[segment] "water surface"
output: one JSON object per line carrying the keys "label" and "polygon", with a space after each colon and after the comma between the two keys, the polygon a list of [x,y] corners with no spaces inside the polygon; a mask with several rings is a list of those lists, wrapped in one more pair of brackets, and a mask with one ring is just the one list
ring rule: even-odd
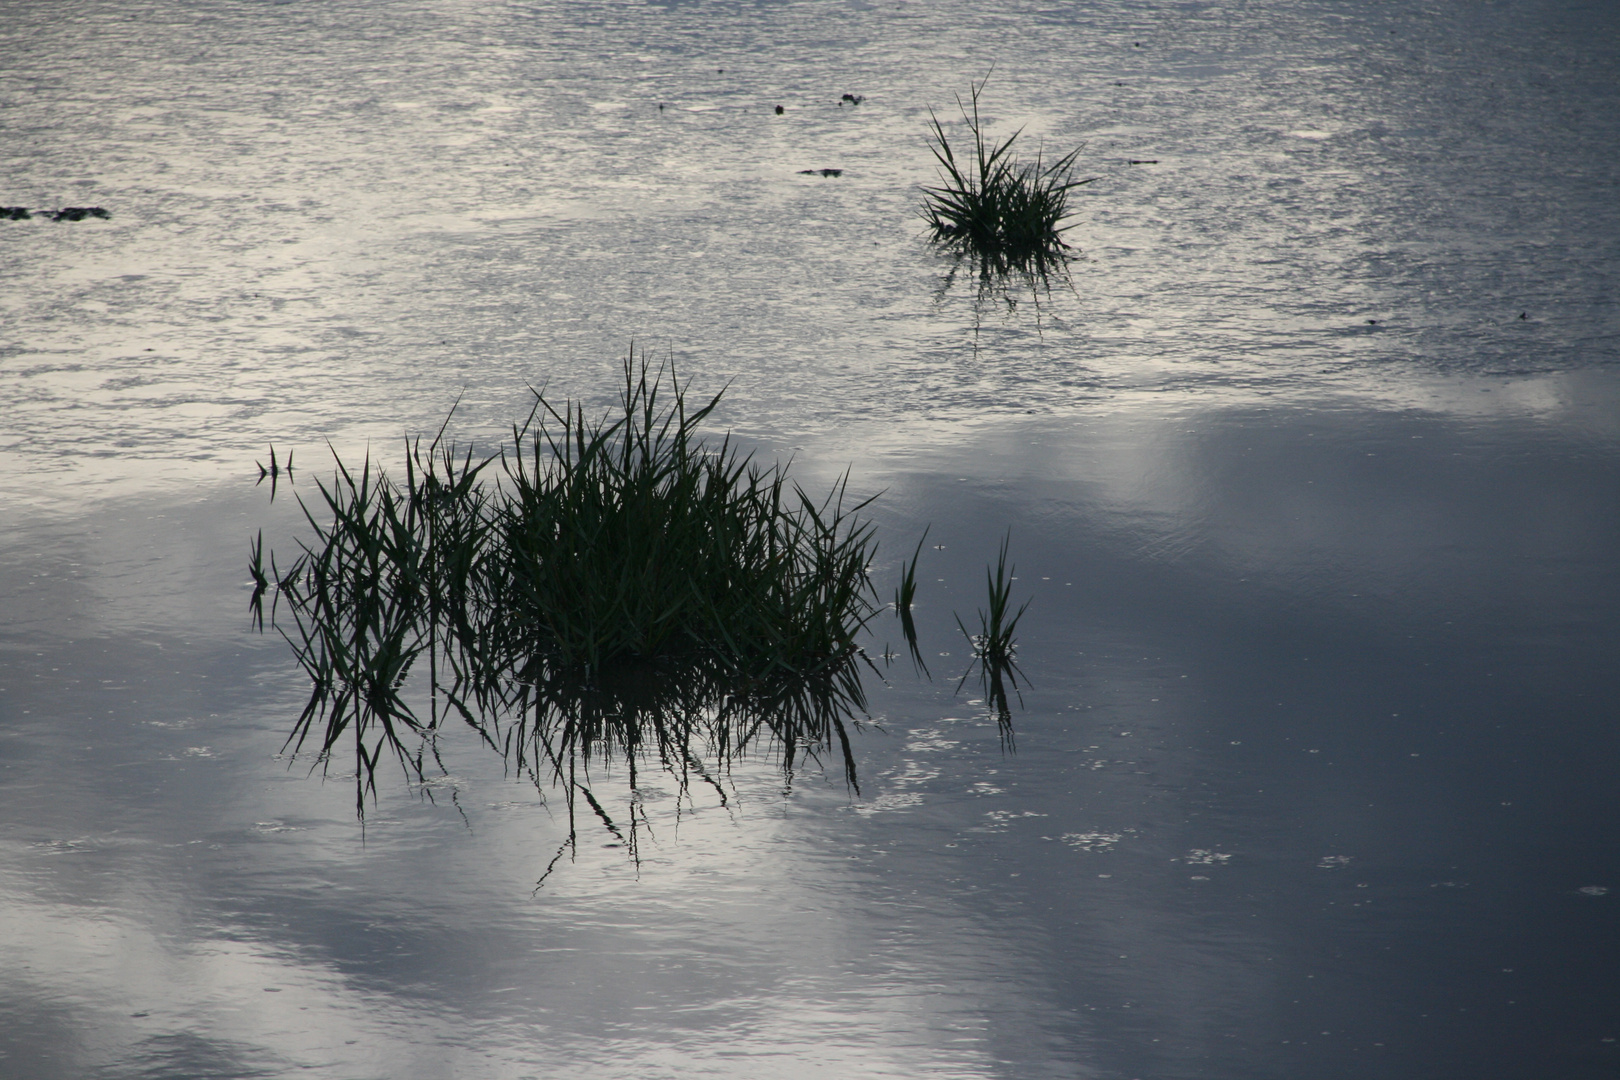
{"label": "water surface", "polygon": [[[1620,35],[1607,5],[1093,4],[252,5],[14,5],[0,35],[1,203],[107,206],[111,221],[0,223],[0,921],[0,1076],[1609,1077],[1620,1067],[1614,766],[1620,485],[1615,145]],[[250,632],[244,562],[254,532],[290,551],[297,505],[251,486],[270,443],[297,452],[303,494],[333,446],[394,461],[397,437],[436,424],[460,395],[456,433],[488,444],[541,384],[607,404],[631,339],[672,355],[700,389],[730,386],[720,422],[818,487],[850,467],[887,537],[880,586],[928,523],[918,613],[934,682],[898,663],[873,694],[856,795],[833,769],[785,778],[763,757],[736,765],[727,796],[604,777],[612,808],[646,814],[638,864],[604,829],[534,891],[567,829],[556,807],[469,741],[446,743],[448,778],[387,784],[361,831],[348,786],[277,758],[304,691],[283,643]],[[1072,287],[1012,311],[980,306],[921,244],[915,185],[930,180],[924,121],[992,63],[991,124],[1053,147],[1087,146]],[[966,655],[950,615],[981,604],[983,565],[1008,527],[1028,613],[1015,754],[970,689],[951,694]]]}

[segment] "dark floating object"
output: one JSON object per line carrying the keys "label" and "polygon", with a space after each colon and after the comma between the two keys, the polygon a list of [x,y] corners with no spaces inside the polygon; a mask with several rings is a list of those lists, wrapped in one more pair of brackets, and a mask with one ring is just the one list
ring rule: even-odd
{"label": "dark floating object", "polygon": [[785,110],[783,106],[778,104],[774,107],[774,111],[776,115],[783,115]]}
{"label": "dark floating object", "polygon": [[862,104],[865,96],[846,93],[841,96],[840,108],[845,101],[849,103],[853,106]]}
{"label": "dark floating object", "polygon": [[[110,219],[110,212],[101,207],[66,207],[53,211],[41,210],[36,213],[57,222],[64,221],[78,222],[89,218]],[[0,219],[19,220],[29,220],[35,215],[24,207],[0,207]]]}
{"label": "dark floating object", "polygon": [[1519,319],[1522,320],[1527,320],[1528,317],[1526,312],[1521,312]]}
{"label": "dark floating object", "polygon": [[1158,164],[1159,163],[1158,159],[1128,159],[1128,164],[1133,166],[1138,165]]}
{"label": "dark floating object", "polygon": [[800,174],[805,175],[820,175],[825,178],[832,178],[841,176],[843,170],[834,168],[823,168],[821,169],[812,169],[800,170]]}
{"label": "dark floating object", "polygon": [[1374,319],[1368,319],[1366,321],[1368,325],[1377,325],[1379,320]]}

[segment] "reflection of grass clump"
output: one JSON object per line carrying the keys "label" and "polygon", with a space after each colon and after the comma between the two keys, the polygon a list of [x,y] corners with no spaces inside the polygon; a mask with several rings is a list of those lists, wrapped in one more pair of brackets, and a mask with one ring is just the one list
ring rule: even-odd
{"label": "reflection of grass clump", "polygon": [[[636,731],[587,719],[626,715],[620,706],[587,706],[579,696],[622,682],[625,670],[645,670],[696,689],[679,692],[687,715],[731,716],[743,726],[726,738],[745,743],[761,723],[792,761],[794,743],[827,746],[851,705],[860,705],[856,636],[879,609],[866,570],[877,546],[870,525],[844,504],[847,479],[818,501],[789,481],[782,466],[761,467],[723,440],[715,447],[701,443],[696,431],[720,399],[689,410],[683,385],[628,359],[618,412],[590,421],[579,404],[555,405],[537,392],[535,409],[501,452],[480,462],[441,443],[409,445],[403,485],[370,464],[351,471],[339,460],[336,480],[319,490],[332,521],[325,525],[306,507],[316,537],[286,574],[270,569],[296,620],[296,634],[286,633],[313,686],[290,741],[301,747],[319,724],[323,756],[347,733],[354,741],[363,793],[386,748],[418,775],[443,703],[494,743],[519,733],[562,773],[557,739],[584,753],[638,742]],[[429,668],[433,712],[425,722],[401,690],[424,655]],[[836,687],[835,705],[814,705],[806,686]],[[817,721],[780,730],[763,717],[794,714]],[[518,721],[501,736],[501,715]],[[255,548],[253,573],[265,579]]]}
{"label": "reflection of grass clump", "polygon": [[1072,170],[1079,148],[1048,165],[1038,151],[1034,163],[1020,162],[1012,152],[1020,131],[998,144],[988,142],[979,115],[979,98],[984,81],[970,88],[970,104],[957,103],[971,135],[971,145],[960,160],[942,124],[932,112],[930,147],[941,169],[941,185],[925,188],[923,215],[935,244],[975,261],[983,277],[1003,277],[1014,273],[1042,277],[1065,262],[1069,248],[1060,237],[1071,214],[1068,205],[1069,192],[1096,179],[1072,180]]}
{"label": "reflection of grass clump", "polygon": [[[636,794],[649,771],[672,779],[683,799],[695,784],[707,785],[725,806],[732,764],[754,754],[769,756],[780,766],[788,789],[799,766],[841,759],[844,780],[859,793],[850,729],[858,730],[866,705],[857,657],[852,655],[832,668],[810,676],[781,673],[742,683],[704,659],[651,665],[632,661],[610,664],[589,685],[565,676],[534,684],[517,683],[518,698],[484,703],[477,727],[517,774],[527,777],[539,791],[559,791],[565,801],[570,830],[557,855],[575,846],[575,808],[582,804],[636,856],[641,828],[650,824]],[[612,773],[618,767],[631,795],[626,815],[611,814],[592,787],[596,776]],[[510,718],[504,725],[494,719],[502,712]]]}

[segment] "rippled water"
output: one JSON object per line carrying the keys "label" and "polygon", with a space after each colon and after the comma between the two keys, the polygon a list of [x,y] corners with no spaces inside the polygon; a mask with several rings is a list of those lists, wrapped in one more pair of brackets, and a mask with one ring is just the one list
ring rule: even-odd
{"label": "rippled water", "polygon": [[[0,1077],[657,1077],[1611,1077],[1620,1067],[1616,726],[1620,527],[1620,261],[1620,19],[1609,4],[255,4],[10,4],[0,38],[0,204],[106,206],[110,221],[0,223]],[[919,610],[934,683],[896,667],[857,746],[863,787],[743,762],[726,803],[655,782],[633,794],[651,829],[637,866],[605,831],[535,892],[566,823],[471,743],[449,745],[447,780],[386,786],[362,833],[347,783],[314,780],[276,757],[303,690],[283,643],[248,630],[244,562],[257,529],[284,551],[298,531],[297,506],[251,486],[269,444],[297,453],[302,493],[335,447],[390,459],[399,434],[437,424],[459,394],[458,435],[488,440],[525,407],[529,383],[605,402],[631,340],[673,355],[700,390],[730,384],[721,422],[816,486],[850,466],[888,538],[880,585],[930,522]],[[924,122],[994,64],[985,97],[992,126],[1061,150],[1085,142],[1072,286],[1012,311],[976,302],[921,243],[916,186],[931,179]],[[983,564],[1009,526],[1029,610],[1020,658],[1031,679],[1009,755],[980,701],[950,692],[965,655],[950,614],[979,604]]]}

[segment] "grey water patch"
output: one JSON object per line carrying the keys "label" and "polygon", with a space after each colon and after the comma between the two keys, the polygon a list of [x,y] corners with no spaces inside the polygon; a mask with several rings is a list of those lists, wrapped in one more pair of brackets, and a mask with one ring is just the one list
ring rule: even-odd
{"label": "grey water patch", "polygon": [[1125,838],[1127,832],[1094,832],[1066,833],[1059,836],[1062,842],[1079,851],[1091,853],[1111,851]]}
{"label": "grey water patch", "polygon": [[88,1073],[98,1080],[258,1080],[284,1076],[299,1071],[296,1064],[261,1047],[190,1031],[148,1035],[129,1048],[123,1060]]}

